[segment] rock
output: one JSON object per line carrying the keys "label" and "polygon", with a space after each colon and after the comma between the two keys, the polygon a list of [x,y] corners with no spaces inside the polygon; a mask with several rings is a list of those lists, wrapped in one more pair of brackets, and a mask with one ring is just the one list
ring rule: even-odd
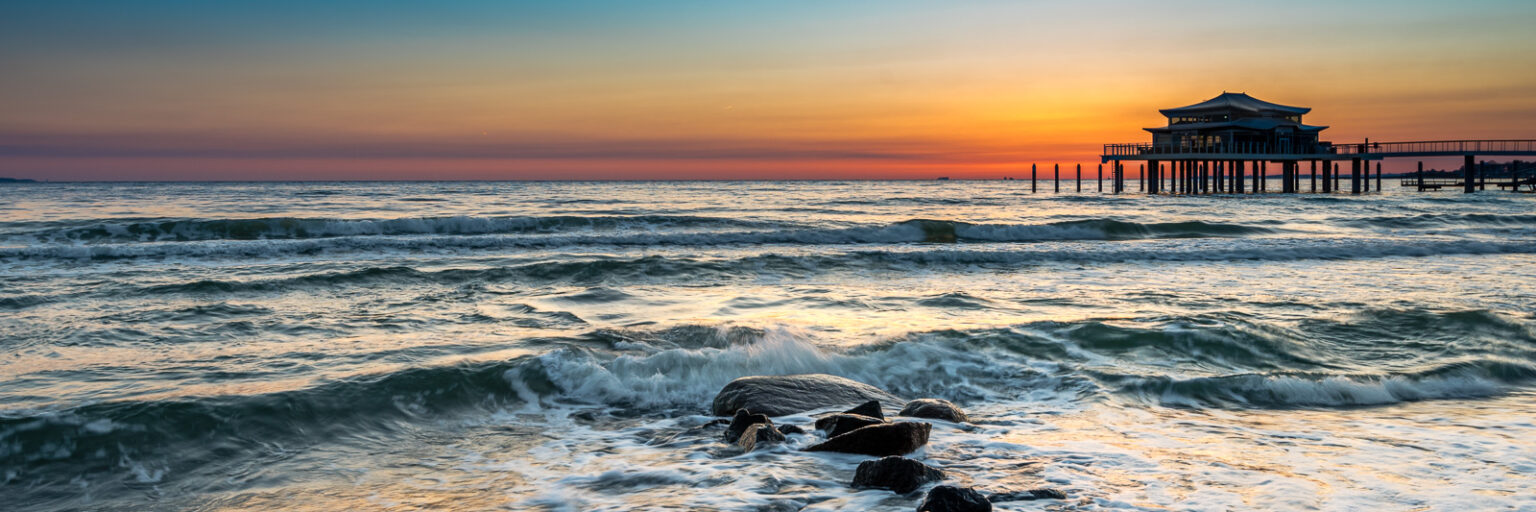
{"label": "rock", "polygon": [[918,422],[879,423],[856,429],[805,449],[807,451],[827,451],[878,456],[901,455],[913,452],[927,443],[931,429],[931,424]]}
{"label": "rock", "polygon": [[918,512],[991,512],[992,504],[980,493],[970,488],[963,488],[945,485],[940,485],[931,489],[922,503],[917,509]]}
{"label": "rock", "polygon": [[1019,492],[1012,492],[995,494],[989,497],[989,501],[996,503],[1010,501],[1027,501],[1047,499],[1061,500],[1068,498],[1063,492],[1055,489],[1043,488]]}
{"label": "rock", "polygon": [[760,414],[752,414],[748,409],[740,409],[736,411],[734,416],[722,437],[725,442],[736,442],[749,427],[755,424],[765,423],[772,426],[772,423],[766,415]]}
{"label": "rock", "polygon": [[908,402],[898,415],[901,416],[944,420],[956,423],[964,423],[969,421],[966,415],[959,407],[948,401],[940,399],[925,398]]}
{"label": "rock", "polygon": [[886,422],[882,419],[854,414],[839,413],[818,419],[816,423],[817,429],[828,431],[828,438],[833,437],[867,426]]}
{"label": "rock", "polygon": [[852,483],[853,488],[874,488],[889,489],[900,494],[906,494],[929,482],[942,480],[946,476],[942,471],[915,460],[897,456],[889,456],[880,459],[861,462],[857,468]]}
{"label": "rock", "polygon": [[798,434],[802,435],[807,432],[801,427],[796,425],[785,425],[777,427],[779,431],[783,434],[788,435],[794,435]]}
{"label": "rock", "polygon": [[851,409],[844,411],[844,414],[853,414],[880,419],[885,419],[879,400],[871,400]]}
{"label": "rock", "polygon": [[715,397],[712,404],[712,413],[717,416],[732,415],[736,410],[744,408],[770,416],[782,416],[821,408],[863,403],[871,400],[897,402],[901,400],[886,392],[868,385],[837,376],[821,374],[805,374],[799,375],[743,377],[728,383]]}
{"label": "rock", "polygon": [[781,442],[787,439],[785,436],[774,428],[771,424],[757,423],[749,426],[736,442],[737,446],[744,452],[749,452],[756,448],[758,444],[773,442]]}

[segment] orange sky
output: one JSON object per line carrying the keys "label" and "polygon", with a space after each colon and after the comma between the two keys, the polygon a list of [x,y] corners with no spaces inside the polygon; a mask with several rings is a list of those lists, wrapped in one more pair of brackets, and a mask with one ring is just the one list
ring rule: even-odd
{"label": "orange sky", "polygon": [[563,5],[458,2],[441,9],[406,4],[210,6],[189,2],[154,2],[140,9],[93,2],[6,7],[0,23],[0,58],[12,64],[0,83],[0,175],[54,180],[213,179],[475,179],[900,178],[1026,176],[1029,164],[1096,167],[1101,144],[1149,140],[1141,128],[1164,123],[1155,110],[1198,102],[1225,91],[1243,91],[1265,100],[1315,108],[1306,122],[1331,126],[1322,138],[1333,141],[1536,137],[1536,37],[1533,2],[1485,2],[1476,10],[1425,2],[1304,2],[1265,6],[1208,2],[1089,1],[1065,5],[1019,2],[784,4],[769,7],[686,2],[650,4],[579,2]]}

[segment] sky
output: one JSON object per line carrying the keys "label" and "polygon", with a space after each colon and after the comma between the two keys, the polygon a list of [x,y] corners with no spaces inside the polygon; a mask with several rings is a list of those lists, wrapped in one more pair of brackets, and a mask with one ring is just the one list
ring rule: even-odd
{"label": "sky", "polygon": [[1492,138],[1536,139],[1536,7],[1531,0],[1242,2],[1093,0],[1066,2],[1003,1],[557,2],[473,1],[19,1],[0,3],[0,176],[52,180],[593,179],[895,179],[1027,177],[1031,163],[1095,175],[1102,144],[1150,141],[1143,128],[1166,124],[1157,109],[1193,104],[1229,90],[1284,104],[1313,107],[1307,123],[1329,126],[1322,139],[1342,142]]}

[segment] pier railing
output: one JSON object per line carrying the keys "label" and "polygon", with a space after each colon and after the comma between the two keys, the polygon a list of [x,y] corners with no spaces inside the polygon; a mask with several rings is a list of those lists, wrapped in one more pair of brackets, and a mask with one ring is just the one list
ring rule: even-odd
{"label": "pier railing", "polygon": [[1149,143],[1105,144],[1103,156],[1179,155],[1188,154],[1192,155],[1205,154],[1270,154],[1303,155],[1312,154],[1332,154],[1332,147],[1328,143],[1310,144],[1279,144],[1235,142],[1231,143],[1194,145],[1157,145]]}
{"label": "pier railing", "polygon": [[1147,143],[1105,144],[1103,157],[1131,157],[1153,155],[1245,154],[1258,155],[1321,155],[1421,156],[1486,155],[1536,155],[1536,140],[1445,140],[1439,141],[1339,143],[1325,142],[1302,145],[1234,142],[1230,143],[1195,145],[1158,145]]}
{"label": "pier railing", "polygon": [[1424,154],[1429,153],[1458,154],[1507,153],[1536,152],[1536,140],[1447,140],[1441,141],[1391,142],[1379,142],[1333,145],[1338,154],[1399,153]]}

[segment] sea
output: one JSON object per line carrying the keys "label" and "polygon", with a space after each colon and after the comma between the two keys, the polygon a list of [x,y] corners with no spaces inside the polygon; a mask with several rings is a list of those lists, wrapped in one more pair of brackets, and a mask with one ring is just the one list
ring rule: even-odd
{"label": "sea", "polygon": [[[851,378],[903,397],[950,399],[969,413],[970,424],[935,421],[929,445],[909,456],[946,471],[948,483],[989,493],[1051,488],[1067,499],[997,503],[997,510],[1536,510],[1536,196],[1503,192],[1415,192],[1388,181],[1385,193],[1162,196],[1099,193],[1097,183],[1047,182],[953,181],[88,183],[0,184],[0,508],[7,510],[184,510],[911,511],[923,496],[849,487],[860,456],[802,451],[822,434],[800,435],[744,454],[732,449],[709,424],[711,399],[728,382],[742,376],[820,373]],[[811,413],[774,421],[808,427]]]}

